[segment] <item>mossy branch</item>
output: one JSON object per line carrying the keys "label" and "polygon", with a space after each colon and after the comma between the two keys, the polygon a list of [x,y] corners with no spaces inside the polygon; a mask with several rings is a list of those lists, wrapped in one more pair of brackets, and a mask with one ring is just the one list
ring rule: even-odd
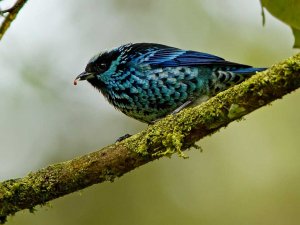
{"label": "mossy branch", "polygon": [[17,0],[17,1],[11,8],[4,10],[0,10],[0,15],[4,16],[5,18],[0,27],[0,41],[7,30],[10,26],[13,21],[14,20],[21,9],[25,4],[28,0]]}
{"label": "mossy branch", "polygon": [[178,153],[183,156],[182,151],[193,146],[195,142],[206,136],[211,134],[223,127],[249,113],[295,90],[300,87],[300,53],[280,63],[275,65],[266,71],[258,73],[246,81],[223,92],[197,107],[186,109],[173,116],[169,116],[150,126],[145,130],[119,143],[114,144],[97,151],[74,159],[69,161],[55,164],[35,172],[30,173],[26,176],[22,178],[9,180],[0,183],[0,217],[3,223],[7,216],[23,209],[32,209],[37,205],[41,205],[51,200],[82,189],[91,185],[107,181],[112,181],[116,178],[148,162],[164,156],[169,156],[174,153]]}

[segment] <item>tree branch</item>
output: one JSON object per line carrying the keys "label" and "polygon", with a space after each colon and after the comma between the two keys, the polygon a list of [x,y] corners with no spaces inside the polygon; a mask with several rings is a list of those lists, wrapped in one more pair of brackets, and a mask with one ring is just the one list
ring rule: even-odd
{"label": "tree branch", "polygon": [[175,115],[167,117],[150,126],[145,130],[119,143],[114,144],[97,151],[74,159],[69,161],[55,164],[35,172],[30,173],[26,176],[22,178],[9,180],[0,183],[0,216],[3,223],[7,215],[11,215],[23,209],[32,209],[37,205],[42,205],[51,200],[79,190],[94,184],[106,181],[112,181],[116,178],[148,162],[164,156],[169,156],[176,152],[183,157],[182,151],[195,145],[194,143],[204,137],[213,133],[221,128],[226,126],[231,122],[295,90],[300,87],[300,53],[280,63],[275,65],[266,71],[258,73],[246,81],[223,92],[197,107],[186,109]]}
{"label": "tree branch", "polygon": [[0,15],[2,15],[6,13],[8,13],[9,14],[5,16],[5,18],[0,27],[0,41],[7,30],[10,26],[13,20],[14,20],[21,9],[25,4],[28,1],[26,0],[17,0],[17,2],[10,8],[6,10],[0,10]]}

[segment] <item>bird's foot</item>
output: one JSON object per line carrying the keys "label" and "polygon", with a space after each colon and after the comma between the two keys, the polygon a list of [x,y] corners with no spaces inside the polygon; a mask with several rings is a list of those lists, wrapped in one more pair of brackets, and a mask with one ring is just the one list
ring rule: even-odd
{"label": "bird's foot", "polygon": [[193,102],[189,100],[187,101],[180,106],[171,113],[172,115],[176,114],[182,110],[183,109],[190,105],[190,104]]}
{"label": "bird's foot", "polygon": [[116,142],[120,142],[132,136],[133,135],[127,134],[126,134],[122,136],[117,139]]}
{"label": "bird's foot", "polygon": [[[181,111],[183,109],[191,105],[192,101],[189,100],[187,101],[180,106],[170,113],[170,115],[174,115]],[[149,122],[148,125],[152,125],[156,123],[157,122],[163,118],[159,118],[155,120]]]}

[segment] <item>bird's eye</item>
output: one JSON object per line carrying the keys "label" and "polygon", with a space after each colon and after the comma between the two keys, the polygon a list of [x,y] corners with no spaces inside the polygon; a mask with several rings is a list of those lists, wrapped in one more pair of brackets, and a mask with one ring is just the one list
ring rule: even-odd
{"label": "bird's eye", "polygon": [[105,63],[101,63],[99,66],[100,69],[102,70],[106,70],[107,68],[107,64]]}

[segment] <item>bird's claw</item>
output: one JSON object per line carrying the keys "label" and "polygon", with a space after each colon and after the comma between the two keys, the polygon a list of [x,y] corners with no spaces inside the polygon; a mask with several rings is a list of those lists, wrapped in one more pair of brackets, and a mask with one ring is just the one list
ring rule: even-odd
{"label": "bird's claw", "polygon": [[120,142],[132,136],[133,135],[127,134],[126,134],[122,136],[117,139],[116,142]]}

